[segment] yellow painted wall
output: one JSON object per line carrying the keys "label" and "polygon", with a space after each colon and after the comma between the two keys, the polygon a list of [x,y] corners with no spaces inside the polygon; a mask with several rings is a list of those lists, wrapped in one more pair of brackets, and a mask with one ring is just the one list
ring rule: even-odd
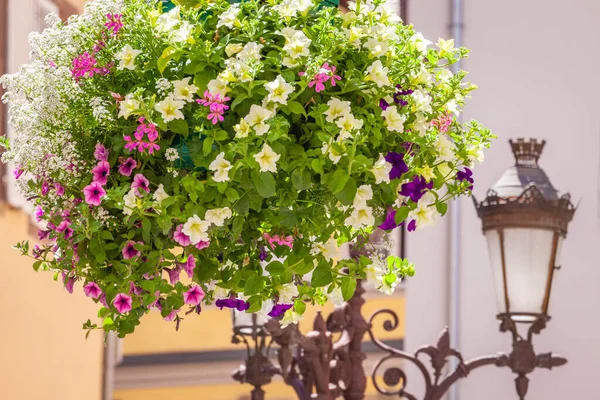
{"label": "yellow painted wall", "polygon": [[103,351],[102,334],[92,334],[87,341],[81,327],[83,322],[97,314],[97,306],[83,295],[81,285],[76,284],[74,295],[64,291],[61,282],[53,282],[51,272],[35,272],[31,266],[31,260],[20,256],[18,252],[10,247],[18,241],[28,239],[27,229],[29,221],[22,212],[0,208],[0,343],[0,400],[97,400],[101,399]]}

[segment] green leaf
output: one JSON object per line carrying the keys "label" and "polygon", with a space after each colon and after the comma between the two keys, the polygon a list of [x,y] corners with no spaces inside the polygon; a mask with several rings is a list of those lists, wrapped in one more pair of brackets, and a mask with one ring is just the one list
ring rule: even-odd
{"label": "green leaf", "polygon": [[337,169],[334,173],[330,181],[330,187],[333,193],[336,193],[344,189],[344,187],[347,182],[350,178],[346,170],[341,169]]}
{"label": "green leaf", "polygon": [[226,189],[225,194],[228,200],[233,203],[233,202],[237,201],[240,197],[238,192],[233,188],[230,187]]}
{"label": "green leaf", "polygon": [[163,52],[157,62],[157,67],[161,75],[164,71],[169,61],[173,59],[179,52],[174,48],[170,46],[163,50]]}
{"label": "green leaf", "polygon": [[306,112],[302,104],[296,101],[289,101],[287,105],[287,106],[293,114],[301,114],[306,116]]}
{"label": "green leaf", "polygon": [[405,221],[408,216],[409,212],[410,211],[408,207],[402,207],[398,210],[396,210],[395,219],[396,224],[399,224]]}
{"label": "green leaf", "polygon": [[294,308],[295,312],[301,315],[305,312],[306,308],[306,304],[303,300],[299,299],[298,299],[294,301]]}
{"label": "green leaf", "polygon": [[231,103],[231,107],[230,105],[232,111],[244,100],[247,98],[247,94],[243,93],[241,94],[236,96],[235,100]]}
{"label": "green leaf", "polygon": [[280,275],[284,273],[285,273],[285,268],[283,264],[279,261],[273,261],[267,265],[265,269],[272,275]]}
{"label": "green leaf", "polygon": [[213,137],[206,137],[203,142],[202,149],[203,147],[203,152],[204,156],[206,156],[211,153],[212,149],[212,144],[213,146],[214,141]]}
{"label": "green leaf", "polygon": [[103,248],[100,240],[98,237],[94,237],[90,242],[90,250],[94,255],[96,260],[99,264],[103,264],[106,258],[105,252]]}
{"label": "green leaf", "polygon": [[142,237],[145,243],[149,243],[151,240],[151,234],[150,236],[152,222],[148,219],[146,218],[142,220]]}
{"label": "green leaf", "polygon": [[335,193],[336,198],[344,205],[351,205],[353,202],[357,192],[357,187],[356,182],[354,178],[350,177],[344,186],[341,190]]}
{"label": "green leaf", "polygon": [[275,180],[270,172],[260,172],[252,171],[251,176],[255,186],[258,192],[262,197],[267,198],[273,196],[275,193]]}
{"label": "green leaf", "polygon": [[356,279],[346,276],[342,278],[341,285],[341,289],[344,300],[347,301],[351,298],[355,291],[357,284]]}
{"label": "green leaf", "polygon": [[114,240],[114,238],[110,231],[102,231],[100,234],[101,239],[108,240]]}
{"label": "green leaf", "polygon": [[34,262],[33,267],[34,271],[38,272],[40,267],[42,264],[43,260],[38,260]]}
{"label": "green leaf", "polygon": [[444,202],[439,202],[437,203],[436,204],[436,208],[437,210],[442,216],[446,214],[448,208],[448,204]]}
{"label": "green leaf", "polygon": [[311,175],[309,171],[303,168],[296,168],[292,174],[291,178],[293,187],[297,190],[308,190],[312,186]]}
{"label": "green leaf", "polygon": [[172,132],[180,134],[186,136],[189,134],[189,127],[187,122],[183,119],[176,119],[168,123],[168,130],[172,131]]}
{"label": "green leaf", "polygon": [[320,262],[313,272],[311,283],[312,287],[322,287],[327,285],[333,282],[333,277],[329,263],[325,262]]}
{"label": "green leaf", "polygon": [[256,274],[252,274],[246,281],[244,288],[244,294],[248,296],[260,293],[264,286],[265,281],[263,277]]}
{"label": "green leaf", "polygon": [[238,234],[242,232],[243,226],[245,219],[243,216],[239,215],[233,219],[232,230],[232,232]]}
{"label": "green leaf", "polygon": [[322,159],[313,159],[311,162],[311,166],[314,171],[320,174],[323,174],[324,172],[323,168],[324,162],[324,160]]}

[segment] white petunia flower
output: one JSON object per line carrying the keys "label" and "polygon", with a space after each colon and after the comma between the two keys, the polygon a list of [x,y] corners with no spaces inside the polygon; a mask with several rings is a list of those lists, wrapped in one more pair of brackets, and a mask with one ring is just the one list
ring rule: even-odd
{"label": "white petunia flower", "polygon": [[255,104],[251,106],[251,107],[247,116],[244,117],[244,119],[255,131],[258,136],[264,135],[269,129],[269,124],[266,123],[266,121],[274,116],[273,111]]}
{"label": "white petunia flower", "polygon": [[336,261],[340,258],[340,254],[338,246],[336,241],[334,238],[330,238],[327,242],[323,243],[316,243],[318,242],[313,243],[311,254],[320,254],[328,261]]}
{"label": "white petunia flower", "polygon": [[367,68],[366,72],[367,76],[366,76],[365,80],[374,82],[379,88],[390,85],[390,82],[388,76],[389,69],[383,66],[380,60],[376,60]]}
{"label": "white petunia flower", "polygon": [[382,111],[382,115],[385,119],[385,124],[388,130],[392,132],[396,132],[401,133],[404,131],[404,123],[406,120],[406,116],[398,113],[397,107],[393,106],[389,106],[386,110]]}
{"label": "white petunia flower", "polygon": [[156,25],[159,31],[163,32],[167,32],[171,31],[181,22],[180,15],[180,7],[178,6],[166,13],[163,13],[158,17]]}
{"label": "white petunia flower", "polygon": [[260,60],[261,56],[260,52],[264,46],[255,42],[248,42],[243,48],[236,56],[239,60],[246,62],[250,60]]}
{"label": "white petunia flower", "polygon": [[223,80],[218,77],[216,79],[212,79],[208,84],[207,87],[210,94],[214,96],[216,95],[220,95],[221,97],[225,97],[227,93],[231,90],[227,85],[227,81]]}
{"label": "white petunia flower", "polygon": [[438,79],[442,82],[447,82],[453,77],[453,73],[448,69],[446,68],[442,68],[437,74]]}
{"label": "white petunia flower", "polygon": [[435,224],[435,218],[437,214],[436,208],[431,205],[435,202],[435,197],[432,193],[428,192],[422,196],[417,205],[416,209],[409,212],[408,216],[408,220],[416,220],[416,230],[424,227],[431,226]]}
{"label": "white petunia flower", "polygon": [[235,137],[238,138],[243,138],[248,137],[249,133],[251,132],[252,128],[244,119],[241,119],[239,124],[234,125],[234,130],[236,133]]}
{"label": "white petunia flower", "polygon": [[420,134],[418,135],[420,136],[424,136],[429,128],[430,127],[430,123],[422,112],[418,112],[415,114],[416,118],[412,125],[412,129]]}
{"label": "white petunia flower", "polygon": [[217,24],[217,28],[220,28],[222,26],[232,29],[234,26],[239,24],[239,20],[237,18],[240,10],[239,8],[239,4],[233,4],[224,12],[219,16],[219,20]]}
{"label": "white petunia flower", "polygon": [[194,95],[198,90],[198,86],[197,88],[194,84],[190,84],[191,77],[187,77],[182,80],[177,80],[172,82],[174,88],[173,95],[174,100],[182,100],[190,102],[194,100]]}
{"label": "white petunia flower", "polygon": [[289,95],[294,91],[294,86],[293,86],[286,82],[282,76],[278,75],[274,81],[269,82],[265,84],[266,89],[269,91],[269,95],[267,97],[267,101],[274,102],[282,104],[287,104],[287,100]]}
{"label": "white petunia flower", "polygon": [[327,122],[334,122],[338,118],[346,114],[350,114],[351,112],[350,105],[350,101],[342,101],[337,98],[333,97],[326,103],[329,107],[325,113]]}
{"label": "white petunia flower", "polygon": [[164,188],[163,184],[160,184],[157,189],[153,194],[153,198],[159,206],[162,202],[162,201],[169,197],[169,196],[164,189]]}
{"label": "white petunia flower", "polygon": [[187,220],[183,227],[182,232],[189,237],[192,244],[194,245],[202,241],[209,241],[208,233],[207,232],[210,225],[209,221],[204,221],[200,219],[196,214]]}
{"label": "white petunia flower", "polygon": [[342,156],[342,154],[340,154],[333,148],[332,143],[333,145],[333,139],[330,143],[324,142],[322,148],[321,147],[322,154],[328,154],[329,157],[333,164],[337,164],[340,160]]}
{"label": "white petunia flower", "polygon": [[205,220],[212,224],[219,227],[224,225],[224,221],[232,216],[232,212],[230,208],[226,207],[218,208],[206,211],[205,216]]}
{"label": "white petunia flower", "polygon": [[285,312],[285,313],[283,317],[280,322],[280,326],[282,329],[285,328],[290,325],[293,324],[297,325],[299,321],[303,319],[303,316],[294,311],[292,310],[294,309],[290,309]]}
{"label": "white petunia flower", "polygon": [[432,99],[430,95],[426,92],[418,89],[412,93],[412,97],[415,102],[415,106],[416,111],[426,112],[427,113],[431,113],[432,111],[431,103]]}
{"label": "white petunia flower", "polygon": [[120,102],[119,107],[119,112],[118,116],[127,119],[133,114],[141,108],[141,102],[134,98],[134,95],[130,93],[126,95],[124,99]]}
{"label": "white petunia flower", "polygon": [[342,133],[350,134],[352,131],[361,129],[363,125],[363,120],[355,118],[353,114],[350,113],[346,113],[341,116],[341,118],[336,121],[336,125],[341,129]]}
{"label": "white petunia flower", "polygon": [[432,44],[432,42],[424,38],[422,34],[420,33],[416,33],[410,39],[414,48],[418,50],[421,54],[426,55],[427,53],[427,46],[431,44]]}
{"label": "white petunia flower", "polygon": [[280,156],[279,154],[275,153],[269,145],[265,143],[261,151],[253,156],[255,160],[256,160],[260,167],[260,172],[267,172],[267,171],[275,173],[277,172],[276,163],[279,160]]}
{"label": "white petunia flower", "polygon": [[274,304],[273,300],[269,299],[262,301],[261,309],[257,312],[257,315],[263,318],[268,318],[268,316],[269,312],[273,309],[274,305]]}
{"label": "white petunia flower", "polygon": [[384,155],[380,153],[379,159],[375,163],[370,171],[372,172],[375,178],[377,184],[384,182],[389,183],[390,181],[389,174],[392,168],[392,164],[388,163],[385,159]]}
{"label": "white petunia flower", "polygon": [[124,205],[123,209],[123,213],[126,215],[132,215],[133,211],[133,210],[137,208],[137,202],[136,189],[132,188],[123,198]]}
{"label": "white petunia flower", "polygon": [[458,116],[460,115],[461,111],[458,105],[456,100],[452,100],[447,103],[446,102],[446,106],[447,110]]}
{"label": "white petunia flower", "polygon": [[477,161],[481,164],[484,160],[484,147],[482,144],[476,145],[471,145],[473,144],[469,145],[468,145],[466,149],[469,155],[469,158],[471,162]]}
{"label": "white petunia flower", "polygon": [[385,54],[389,49],[389,45],[387,41],[379,41],[376,37],[372,37],[367,40],[368,41],[362,46],[368,50],[369,50],[369,56],[374,58],[379,57]]}
{"label": "white petunia flower", "polygon": [[442,56],[445,54],[453,52],[454,48],[454,39],[444,40],[444,39],[440,37],[437,42],[436,45],[440,50],[440,52]]}
{"label": "white petunia flower", "polygon": [[224,158],[224,152],[221,152],[216,158],[209,166],[209,170],[214,171],[213,180],[216,182],[222,182],[230,180],[228,173],[233,167],[229,161]]}
{"label": "white petunia flower", "polygon": [[136,68],[135,61],[136,58],[142,51],[133,49],[128,43],[121,51],[115,54],[115,59],[119,61],[119,65],[117,67],[118,70],[128,69],[129,70],[133,70]]}
{"label": "white petunia flower", "polygon": [[295,297],[297,297],[299,293],[297,286],[293,283],[289,283],[284,285],[279,288],[279,303],[289,304],[293,302]]}
{"label": "white petunia flower", "polygon": [[363,207],[367,205],[367,201],[373,199],[373,192],[371,186],[367,184],[358,187],[353,203],[354,208],[358,208]]}
{"label": "white petunia flower", "polygon": [[350,216],[345,219],[345,224],[352,227],[353,229],[358,230],[364,228],[370,227],[374,225],[375,221],[371,207],[365,204],[358,207],[355,207]]}
{"label": "white petunia flower", "polygon": [[341,306],[344,302],[344,300],[342,292],[340,287],[336,286],[331,292],[327,292],[327,298],[336,306]]}
{"label": "white petunia flower", "polygon": [[231,43],[226,46],[225,51],[228,57],[231,57],[236,54],[240,52],[243,48],[242,44],[238,43]]}
{"label": "white petunia flower", "polygon": [[184,115],[181,111],[185,104],[184,101],[179,100],[175,100],[172,96],[168,96],[163,100],[155,104],[155,110],[161,113],[162,117],[165,122],[169,122],[176,119],[184,119]]}
{"label": "white petunia flower", "polygon": [[439,154],[439,159],[446,162],[450,162],[454,161],[455,157],[455,144],[444,135],[440,135],[438,139],[434,145]]}

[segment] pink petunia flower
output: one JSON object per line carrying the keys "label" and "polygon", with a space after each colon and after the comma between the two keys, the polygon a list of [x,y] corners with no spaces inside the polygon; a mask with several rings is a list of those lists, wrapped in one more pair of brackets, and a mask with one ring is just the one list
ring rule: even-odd
{"label": "pink petunia flower", "polygon": [[62,197],[64,195],[65,191],[64,187],[59,183],[55,183],[54,186],[56,194],[58,197]]}
{"label": "pink petunia flower", "polygon": [[267,233],[266,232],[263,236],[267,241],[272,250],[273,248],[274,250],[276,244],[280,246],[286,246],[290,248],[291,250],[293,247],[293,238],[292,236],[282,237],[279,235],[275,235],[271,236]]}
{"label": "pink petunia flower", "polygon": [[202,250],[209,247],[210,245],[210,241],[204,241],[200,240],[195,246],[198,250]]}
{"label": "pink petunia flower", "polygon": [[194,273],[194,269],[196,268],[196,261],[193,255],[190,254],[185,264],[183,264],[183,268],[187,274],[190,279],[192,278]]}
{"label": "pink petunia flower", "polygon": [[104,186],[107,182],[107,179],[110,173],[110,164],[106,161],[101,161],[91,170],[93,175],[93,181],[98,183]]}
{"label": "pink petunia flower", "polygon": [[145,191],[147,193],[151,192],[150,191],[149,185],[149,181],[144,175],[140,174],[136,174],[133,181],[132,186],[136,191],[136,193],[140,196],[142,195],[141,191]]}
{"label": "pink petunia flower", "polygon": [[178,282],[180,281],[180,274],[182,269],[182,265],[177,264],[176,266],[171,269],[166,269],[169,276],[169,278],[171,285],[173,285]]}
{"label": "pink petunia flower", "polygon": [[106,192],[100,183],[96,182],[92,182],[92,183],[84,188],[83,191],[85,198],[86,203],[91,205],[98,206],[102,203],[102,199],[106,194]]}
{"label": "pink petunia flower", "polygon": [[132,298],[129,296],[123,293],[119,293],[115,298],[112,303],[119,313],[123,314],[132,310]]}
{"label": "pink petunia flower", "polygon": [[44,180],[42,184],[41,192],[42,196],[46,196],[48,194],[49,190],[49,185],[47,180]]}
{"label": "pink petunia flower", "polygon": [[164,316],[164,321],[170,322],[174,320],[177,315],[177,312],[181,311],[179,310],[172,310],[165,318]]}
{"label": "pink petunia flower", "polygon": [[37,222],[39,222],[41,221],[43,216],[44,216],[44,212],[42,208],[38,205],[35,209],[35,218]]}
{"label": "pink petunia flower", "polygon": [[62,274],[63,281],[65,285],[65,289],[71,294],[73,293],[74,284],[75,282],[75,278],[73,277],[68,277],[68,276],[64,271]]}
{"label": "pink petunia flower", "polygon": [[123,161],[122,162],[118,170],[121,175],[129,177],[137,166],[137,161],[130,157]]}
{"label": "pink petunia flower", "polygon": [[94,57],[87,52],[73,59],[71,72],[73,77],[76,81],[85,76],[92,77],[101,71],[96,67],[97,61]]}
{"label": "pink petunia flower", "polygon": [[205,294],[203,290],[197,285],[193,285],[188,291],[183,294],[185,304],[194,305],[196,306],[200,304],[201,300],[204,298]]}
{"label": "pink petunia flower", "polygon": [[17,168],[13,170],[13,174],[15,179],[19,179],[24,172],[24,170],[20,167]]}
{"label": "pink petunia flower", "polygon": [[85,295],[92,298],[92,299],[96,299],[100,297],[103,293],[99,286],[94,282],[89,282],[83,287]]}
{"label": "pink petunia flower", "polygon": [[212,95],[209,91],[205,91],[202,99],[197,99],[196,101],[197,103],[209,108],[210,112],[207,116],[207,119],[215,125],[219,122],[224,121],[224,112],[229,109],[229,105],[224,104],[231,99],[228,97],[223,97],[222,98],[220,94]]}
{"label": "pink petunia flower", "polygon": [[191,240],[190,239],[187,235],[182,232],[183,226],[183,224],[179,224],[181,225],[178,225],[173,235],[173,239],[180,245],[183,246],[187,246],[191,244]]}
{"label": "pink petunia flower", "polygon": [[137,287],[133,281],[130,281],[129,283],[130,287],[129,288],[129,292],[130,294],[133,293],[137,295],[141,295],[143,293],[143,289],[141,287]]}
{"label": "pink petunia flower", "polygon": [[130,240],[125,243],[125,245],[122,250],[122,254],[124,259],[129,259],[140,256],[141,252],[135,248],[136,244],[139,244],[143,245],[143,242],[136,242],[132,240]]}
{"label": "pink petunia flower", "polygon": [[[308,83],[308,87],[315,87],[315,91],[318,92],[325,90],[325,83],[329,81],[332,86],[336,86],[336,81],[342,80],[341,76],[335,74],[336,70],[336,67],[326,62],[321,67],[319,71],[313,78],[313,80]],[[302,76],[306,74],[303,72],[298,74]]]}
{"label": "pink petunia flower", "polygon": [[104,146],[100,143],[97,143],[95,146],[94,156],[96,160],[101,161],[107,161],[108,159],[109,154],[109,150]]}

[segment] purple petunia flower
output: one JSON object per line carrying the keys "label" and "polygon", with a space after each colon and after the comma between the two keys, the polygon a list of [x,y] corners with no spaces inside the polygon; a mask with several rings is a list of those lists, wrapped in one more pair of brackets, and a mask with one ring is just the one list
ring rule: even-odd
{"label": "purple petunia flower", "polygon": [[238,310],[239,311],[246,311],[250,307],[249,303],[243,300],[233,298],[230,298],[226,299],[220,299],[216,300],[215,305],[221,309],[226,308],[234,308]]}
{"label": "purple petunia flower", "polygon": [[171,285],[173,285],[178,282],[179,282],[180,278],[180,274],[182,269],[181,265],[177,264],[174,268],[170,269],[166,269],[168,273]]}
{"label": "purple petunia flower", "polygon": [[65,188],[59,183],[55,183],[54,186],[56,194],[58,197],[62,197],[63,196],[65,192]]}
{"label": "purple petunia flower", "polygon": [[183,224],[179,224],[181,225],[178,225],[173,235],[173,239],[180,245],[183,246],[187,246],[191,244],[191,240],[190,239],[187,235],[182,232],[183,226]]}
{"label": "purple petunia flower", "polygon": [[392,230],[396,228],[398,226],[395,221],[396,210],[392,207],[388,207],[386,216],[384,222],[380,225],[378,227],[379,229],[386,230]]}
{"label": "purple petunia flower", "polygon": [[110,164],[106,161],[101,161],[91,170],[93,175],[93,181],[99,183],[104,186],[107,182],[107,179],[110,173]]}
{"label": "purple petunia flower", "polygon": [[408,225],[407,228],[408,231],[411,232],[416,230],[416,220],[411,220]]}
{"label": "purple petunia flower", "polygon": [[123,247],[122,254],[124,259],[130,259],[138,256],[142,253],[134,247],[137,244],[144,244],[141,242],[136,242],[132,240],[130,240],[125,243],[124,249]]}
{"label": "purple petunia flower", "polygon": [[468,188],[469,190],[473,190],[474,179],[472,178],[472,174],[473,174],[471,169],[465,167],[463,171],[458,171],[456,175],[456,179],[459,181],[465,181],[465,180],[471,184]]}
{"label": "purple petunia flower", "polygon": [[83,287],[85,295],[92,298],[92,299],[96,299],[100,297],[103,293],[99,286],[94,282],[89,282]]}
{"label": "purple petunia flower", "polygon": [[115,298],[113,301],[113,304],[117,311],[122,314],[131,311],[132,307],[132,298],[129,296],[123,293],[119,293]]}
{"label": "purple petunia flower", "polygon": [[193,285],[188,291],[183,294],[185,304],[194,305],[196,306],[200,304],[201,300],[204,298],[205,294],[201,287],[197,285]]}
{"label": "purple petunia flower", "polygon": [[183,268],[187,274],[190,279],[192,278],[194,273],[194,269],[196,268],[196,261],[193,255],[190,254],[185,264],[183,264]]}
{"label": "purple petunia flower", "polygon": [[71,294],[73,293],[74,284],[75,282],[75,278],[73,277],[68,277],[68,275],[67,274],[63,272],[62,275],[63,281],[65,285],[65,289]]}
{"label": "purple petunia flower", "polygon": [[385,100],[382,97],[379,102],[379,107],[380,107],[382,111],[384,111],[389,107],[389,103]]}
{"label": "purple petunia flower", "polygon": [[136,174],[134,177],[133,183],[132,184],[132,188],[136,189],[136,194],[141,195],[141,191],[146,191],[144,192],[149,193],[150,191],[149,185],[149,181],[144,175],[140,174]]}
{"label": "purple petunia flower", "polygon": [[404,153],[390,152],[384,157],[388,163],[392,164],[392,168],[389,173],[389,179],[395,179],[400,178],[404,173],[408,172],[408,167],[404,160]]}
{"label": "purple petunia flower", "polygon": [[293,304],[276,304],[268,314],[268,316],[275,318],[285,313],[285,312],[293,307]]}
{"label": "purple petunia flower", "polygon": [[124,161],[122,161],[120,166],[118,170],[121,175],[129,177],[137,166],[137,162],[133,158],[129,157]]}
{"label": "purple petunia flower", "polygon": [[433,188],[433,180],[427,183],[425,179],[418,175],[413,178],[413,181],[403,184],[402,185],[399,194],[403,196],[408,197],[414,202],[418,202],[425,193]]}
{"label": "purple petunia flower", "polygon": [[101,161],[108,161],[109,151],[106,147],[99,143],[97,143],[95,147],[94,156],[96,160]]}
{"label": "purple petunia flower", "polygon": [[106,194],[106,192],[100,183],[96,182],[92,182],[92,183],[84,188],[83,191],[85,198],[86,203],[93,205],[98,206],[102,203],[102,199]]}
{"label": "purple petunia flower", "polygon": [[177,315],[177,312],[180,310],[172,310],[165,318],[164,316],[164,321],[170,322],[174,320]]}
{"label": "purple petunia flower", "polygon": [[204,241],[200,240],[195,246],[198,250],[202,250],[209,247],[210,245],[210,241]]}
{"label": "purple petunia flower", "polygon": [[262,245],[260,246],[260,250],[259,257],[260,261],[264,261],[268,256],[268,254],[264,246]]}

